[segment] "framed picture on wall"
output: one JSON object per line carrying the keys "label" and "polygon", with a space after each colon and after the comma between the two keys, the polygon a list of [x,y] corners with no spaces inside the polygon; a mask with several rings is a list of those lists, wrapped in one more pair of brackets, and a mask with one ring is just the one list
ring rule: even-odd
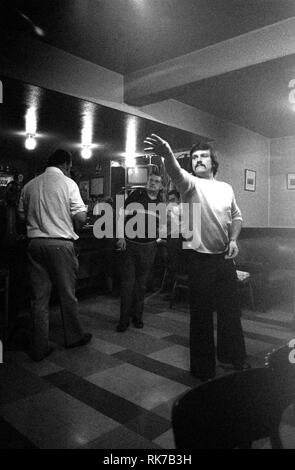
{"label": "framed picture on wall", "polygon": [[287,176],[287,189],[290,190],[294,190],[295,188],[295,173],[288,173]]}
{"label": "framed picture on wall", "polygon": [[247,191],[255,191],[256,189],[256,171],[248,169],[245,169],[245,174],[244,189]]}
{"label": "framed picture on wall", "polygon": [[84,181],[80,181],[79,187],[81,195],[82,198],[84,203],[87,204],[89,199],[89,181],[87,180],[82,180]]}

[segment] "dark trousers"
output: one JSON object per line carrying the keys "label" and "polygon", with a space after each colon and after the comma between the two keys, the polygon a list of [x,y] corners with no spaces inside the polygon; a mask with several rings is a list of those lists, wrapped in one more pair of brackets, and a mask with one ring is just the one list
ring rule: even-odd
{"label": "dark trousers", "polygon": [[216,365],[213,320],[213,310],[217,311],[217,356],[220,361],[233,364],[243,363],[246,357],[245,346],[240,317],[240,309],[237,288],[237,278],[235,266],[232,260],[224,259],[224,254],[220,255],[203,254],[190,250],[185,250],[189,275],[190,305],[190,367],[192,372],[198,375],[207,375],[213,373]]}
{"label": "dark trousers", "polygon": [[142,321],[146,285],[150,271],[153,265],[157,249],[156,242],[146,244],[134,243],[127,240],[123,263],[121,285],[121,298],[120,321],[121,324],[126,325],[129,323],[129,319],[132,318],[138,321]]}
{"label": "dark trousers", "polygon": [[60,303],[63,322],[66,346],[80,340],[83,336],[84,332],[78,318],[78,302],[75,294],[75,290],[78,268],[78,260],[76,256],[72,241],[48,239],[34,239],[29,243],[28,250],[28,267],[32,292],[31,304],[32,324],[33,332],[32,336],[33,342],[32,346],[33,352],[36,357],[41,357],[46,351],[48,347],[49,325],[49,303],[52,284],[56,286],[58,293]]}

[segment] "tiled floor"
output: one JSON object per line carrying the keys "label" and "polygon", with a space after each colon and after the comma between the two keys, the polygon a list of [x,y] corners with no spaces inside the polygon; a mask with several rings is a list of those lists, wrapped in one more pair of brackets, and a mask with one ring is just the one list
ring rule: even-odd
{"label": "tiled floor", "polygon": [[[46,360],[34,364],[23,351],[6,351],[4,364],[0,365],[0,448],[74,448],[97,449],[174,449],[174,444],[170,418],[173,401],[181,394],[200,383],[189,374],[189,352],[188,348],[189,318],[187,305],[178,302],[171,311],[162,294],[147,297],[144,317],[145,327],[141,331],[131,327],[124,333],[115,332],[119,311],[119,299],[101,296],[85,299],[80,302],[81,319],[87,331],[91,331],[94,337],[91,343],[84,347],[66,351],[61,343],[63,337],[58,309],[54,309],[52,317],[52,338],[57,344],[57,350]],[[243,324],[250,363],[254,366],[263,366],[265,354],[295,336],[290,326],[291,316],[287,309],[281,306],[266,313],[243,311]],[[217,368],[217,376],[224,374],[222,368]],[[259,447],[267,447],[264,441]]]}

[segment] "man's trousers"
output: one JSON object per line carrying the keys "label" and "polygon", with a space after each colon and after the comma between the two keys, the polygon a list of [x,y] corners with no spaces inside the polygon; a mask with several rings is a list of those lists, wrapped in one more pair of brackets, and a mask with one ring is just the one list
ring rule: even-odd
{"label": "man's trousers", "polygon": [[145,294],[146,286],[149,274],[154,262],[157,249],[156,242],[146,243],[148,244],[131,242],[127,240],[126,243],[126,250],[124,254],[121,285],[121,299],[120,320],[120,324],[125,325],[129,324],[130,317],[139,322],[142,321]]}
{"label": "man's trousers", "polygon": [[193,250],[184,250],[187,261],[189,280],[190,302],[190,364],[191,372],[199,376],[209,376],[214,374],[216,364],[213,319],[213,311],[217,311],[217,357],[221,362],[233,364],[243,364],[246,356],[245,346],[240,317],[240,310],[237,286],[237,278],[235,266],[233,260],[225,258],[225,254],[206,254],[198,253]]}
{"label": "man's trousers", "polygon": [[49,305],[52,283],[56,286],[59,298],[64,329],[65,340],[66,346],[82,339],[84,333],[78,317],[78,302],[75,294],[75,290],[77,275],[79,264],[76,256],[73,242],[69,240],[37,238],[30,240],[28,248],[28,267],[32,292],[31,294],[32,334],[32,351],[35,357],[40,358],[45,354],[48,347],[49,325]]}

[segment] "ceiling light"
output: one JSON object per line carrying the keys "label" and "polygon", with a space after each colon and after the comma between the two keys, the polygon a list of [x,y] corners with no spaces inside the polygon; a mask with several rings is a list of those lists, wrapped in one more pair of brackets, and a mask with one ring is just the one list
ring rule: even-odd
{"label": "ceiling light", "polygon": [[36,147],[36,142],[35,135],[31,134],[27,134],[27,137],[25,141],[25,148],[28,150],[34,150]]}
{"label": "ceiling light", "polygon": [[83,159],[90,159],[92,155],[92,151],[90,146],[84,145],[82,148],[81,155]]}

